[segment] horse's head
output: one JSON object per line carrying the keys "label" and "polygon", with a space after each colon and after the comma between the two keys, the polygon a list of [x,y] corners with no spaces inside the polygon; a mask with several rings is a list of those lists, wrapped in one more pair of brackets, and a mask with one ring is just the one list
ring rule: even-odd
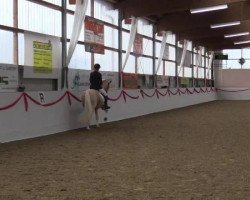
{"label": "horse's head", "polygon": [[102,81],[102,88],[107,92],[109,89],[110,84],[112,81],[113,80],[107,79],[108,80],[105,79],[103,80]]}

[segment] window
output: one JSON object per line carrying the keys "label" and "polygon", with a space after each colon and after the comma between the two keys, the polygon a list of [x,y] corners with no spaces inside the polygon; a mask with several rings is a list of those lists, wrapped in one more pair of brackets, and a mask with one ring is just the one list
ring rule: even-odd
{"label": "window", "polygon": [[128,46],[130,35],[129,33],[123,31],[122,34],[122,50],[126,51]]}
{"label": "window", "polygon": [[169,60],[175,61],[176,59],[176,48],[172,46],[169,46]]}
{"label": "window", "polygon": [[139,57],[138,60],[138,73],[142,74],[146,74],[151,75],[153,74],[153,59],[144,57]]}
{"label": "window", "polygon": [[[70,14],[67,14],[67,38],[69,38],[70,40],[73,28],[74,20],[74,16]],[[81,34],[80,32],[79,39],[77,40],[81,41],[84,41],[84,32],[85,28],[84,27],[84,23],[82,26]]]}
{"label": "window", "polygon": [[192,51],[192,42],[190,41],[188,41],[187,50]]}
{"label": "window", "polygon": [[13,0],[0,0],[0,24],[3,25],[9,26],[13,26]]}
{"label": "window", "polygon": [[126,22],[126,20],[123,20],[122,23],[122,28],[127,29],[125,30],[130,30],[131,28],[131,24]]}
{"label": "window", "polygon": [[153,37],[153,28],[152,24],[150,24],[147,20],[141,19],[139,19],[138,22],[138,26],[137,30],[139,34],[144,35],[149,37]]}
{"label": "window", "polygon": [[229,69],[240,69],[241,67],[241,66],[238,61],[238,59],[233,59],[235,60],[223,60],[223,67]]}
{"label": "window", "polygon": [[[247,49],[231,49],[223,50],[223,54],[228,54],[228,60],[223,60],[222,63],[223,68],[232,69],[249,68],[250,68],[250,49],[246,48]],[[239,62],[240,57],[245,59],[245,63],[241,65]]]}
{"label": "window", "polygon": [[[0,52],[0,63],[4,63],[13,64],[13,46],[13,33],[8,31],[4,31],[0,29],[0,48],[7,47],[3,49],[5,50]],[[2,39],[3,38],[5,39]]]}
{"label": "window", "polygon": [[95,0],[94,3],[94,17],[101,20],[118,26],[118,10],[114,10],[114,6],[111,4],[102,0]]}
{"label": "window", "polygon": [[204,67],[205,67],[205,58],[206,57],[202,56],[202,61],[201,66]]}
{"label": "window", "polygon": [[228,59],[237,59],[241,58],[241,50],[237,49],[233,49],[231,50],[223,50],[223,54],[228,54]]}
{"label": "window", "polygon": [[37,32],[45,34],[57,36],[61,37],[61,12],[41,5],[27,1],[28,0],[19,0],[18,3],[19,12],[18,13],[18,19],[19,17],[18,24],[19,28],[26,30]]}
{"label": "window", "polygon": [[[135,73],[135,57],[133,55],[129,55],[129,57],[127,63],[125,67],[124,72],[131,73]],[[123,53],[122,58],[123,63],[124,63],[125,57],[125,53]]]}
{"label": "window", "polygon": [[184,77],[187,77],[192,78],[192,69],[188,67],[184,67]]}
{"label": "window", "polygon": [[176,66],[174,62],[166,61],[165,62],[165,75],[171,76],[175,76],[176,72],[175,71],[176,67],[174,66]]}
{"label": "window", "polygon": [[196,78],[204,78],[204,68],[200,68],[199,66],[198,71],[198,77]]}
{"label": "window", "polygon": [[[104,37],[105,54],[96,54],[85,51],[84,39],[84,24],[81,25],[81,31],[76,48],[69,66],[70,68],[90,70],[93,63],[100,63],[103,71],[113,71],[117,72],[119,69],[118,54],[119,50],[118,31],[119,29],[118,24],[119,12],[112,3],[101,0],[93,0],[94,5],[89,1],[86,15],[90,16],[93,9],[93,17],[98,21],[102,21],[104,25]],[[40,2],[27,0],[18,0],[18,28],[24,30],[36,32],[45,35],[50,35],[58,37],[62,37],[62,15],[61,10],[57,8],[63,5],[61,0],[44,0]],[[209,62],[207,53],[202,46],[202,55],[200,59],[198,68],[196,68],[196,64],[199,50],[194,47],[192,42],[188,41],[187,50],[183,69],[175,69],[179,64],[182,51],[182,46],[179,41],[176,46],[177,39],[175,34],[169,34],[167,38],[166,45],[168,49],[168,58],[163,58],[157,75],[176,76],[176,71],[182,70],[179,75],[189,78],[192,77],[202,79],[206,76],[211,79],[211,70],[208,69]],[[138,21],[138,27],[137,32],[142,37],[143,47],[143,54],[139,57],[135,57],[133,51],[133,44],[124,72],[153,75],[153,64],[157,69],[157,59],[160,55],[162,36],[156,35],[155,52],[156,59],[153,58],[153,23],[141,17]],[[222,62],[229,68],[250,68],[250,49],[236,50],[229,49],[222,52],[229,54],[229,60]],[[14,40],[13,33],[17,30],[13,28],[11,31],[0,30],[0,45],[6,47],[0,57],[0,62],[5,63],[13,63],[14,58],[14,47],[13,42]],[[13,0],[0,0],[1,5],[0,10],[0,24],[6,26],[13,27]],[[130,38],[130,32],[131,24],[125,24],[125,19],[122,22],[122,62],[124,63],[125,56]],[[74,20],[74,16],[71,11],[75,11],[75,5],[69,5],[67,0],[67,9],[71,10],[67,15],[67,38],[71,38]],[[19,64],[23,65],[25,49],[24,43],[24,34],[18,31],[18,54]],[[241,57],[245,58],[245,63],[241,66],[238,61]],[[44,1],[54,5],[48,7]],[[171,77],[172,81],[176,81],[175,77]]]}
{"label": "window", "polygon": [[45,1],[56,5],[61,6],[62,5],[62,1],[60,0],[43,0]]}
{"label": "window", "polygon": [[162,41],[162,39],[163,37],[158,35],[157,33],[155,36],[155,37],[157,40]]}
{"label": "window", "polygon": [[[91,0],[89,0],[89,2],[87,8],[86,15],[91,16]],[[67,2],[67,9],[74,11],[75,11],[75,7],[77,6],[69,4],[68,0]]]}
{"label": "window", "polygon": [[[248,59],[250,59],[250,49],[242,49],[242,54],[243,58]],[[249,66],[249,65],[248,64],[248,66]]]}
{"label": "window", "polygon": [[174,45],[175,45],[176,41],[176,35],[174,34],[170,34],[167,38],[167,43]]}
{"label": "window", "polygon": [[118,30],[110,27],[108,26],[104,26],[104,35],[105,39],[104,37],[105,46],[108,46],[109,47],[118,49]]}
{"label": "window", "polygon": [[[91,54],[89,52],[85,52],[85,46],[83,45],[77,44],[76,48],[73,55],[69,65],[69,68],[79,69],[83,69],[90,70],[91,68]],[[68,42],[68,46],[69,48],[69,44]]]}
{"label": "window", "polygon": [[178,77],[184,77],[183,74],[184,74],[183,67],[181,69],[180,66],[178,66]]}
{"label": "window", "polygon": [[[163,75],[163,69],[164,61],[162,61],[157,72],[157,75]],[[158,60],[160,59],[156,59],[155,62],[155,66],[157,71],[158,65]]]}
{"label": "window", "polygon": [[25,46],[24,35],[23,33],[19,33],[18,36],[18,51],[19,49],[18,56],[18,62],[20,65],[24,65],[24,59],[25,61],[24,55],[25,57],[24,53],[25,55]]}
{"label": "window", "polygon": [[156,49],[156,57],[159,57],[161,48],[161,43],[157,42],[155,43]]}
{"label": "window", "polygon": [[95,58],[95,63],[99,63],[101,66],[101,71],[114,71],[118,72],[118,53],[113,51],[107,50],[105,50],[105,54],[95,54],[94,60]]}
{"label": "window", "polygon": [[143,38],[143,54],[145,55],[152,56],[153,54],[153,41],[145,38]]}
{"label": "window", "polygon": [[206,73],[206,79],[211,79],[211,75],[212,71],[211,70],[207,70]]}

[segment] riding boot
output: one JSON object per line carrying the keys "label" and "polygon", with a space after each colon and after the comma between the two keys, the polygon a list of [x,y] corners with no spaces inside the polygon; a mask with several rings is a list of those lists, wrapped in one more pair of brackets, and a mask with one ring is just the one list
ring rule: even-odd
{"label": "riding boot", "polygon": [[110,109],[110,105],[109,107],[107,103],[108,99],[108,96],[104,96],[104,110],[106,110]]}

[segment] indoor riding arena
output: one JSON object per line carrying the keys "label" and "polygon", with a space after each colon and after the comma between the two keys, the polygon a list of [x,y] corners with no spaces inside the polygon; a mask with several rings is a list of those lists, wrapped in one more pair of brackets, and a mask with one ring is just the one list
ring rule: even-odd
{"label": "indoor riding arena", "polygon": [[250,0],[216,0],[212,1],[188,0],[62,0],[0,0],[0,174],[0,200],[250,200],[250,118]]}

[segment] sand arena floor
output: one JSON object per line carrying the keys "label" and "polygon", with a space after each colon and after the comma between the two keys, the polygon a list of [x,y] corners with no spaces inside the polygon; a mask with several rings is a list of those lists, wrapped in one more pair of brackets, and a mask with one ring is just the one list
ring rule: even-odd
{"label": "sand arena floor", "polygon": [[250,200],[250,101],[218,101],[160,113],[113,123],[103,124],[101,128],[93,128],[90,132],[83,129],[50,136],[5,144],[0,144],[0,200],[112,200]]}

